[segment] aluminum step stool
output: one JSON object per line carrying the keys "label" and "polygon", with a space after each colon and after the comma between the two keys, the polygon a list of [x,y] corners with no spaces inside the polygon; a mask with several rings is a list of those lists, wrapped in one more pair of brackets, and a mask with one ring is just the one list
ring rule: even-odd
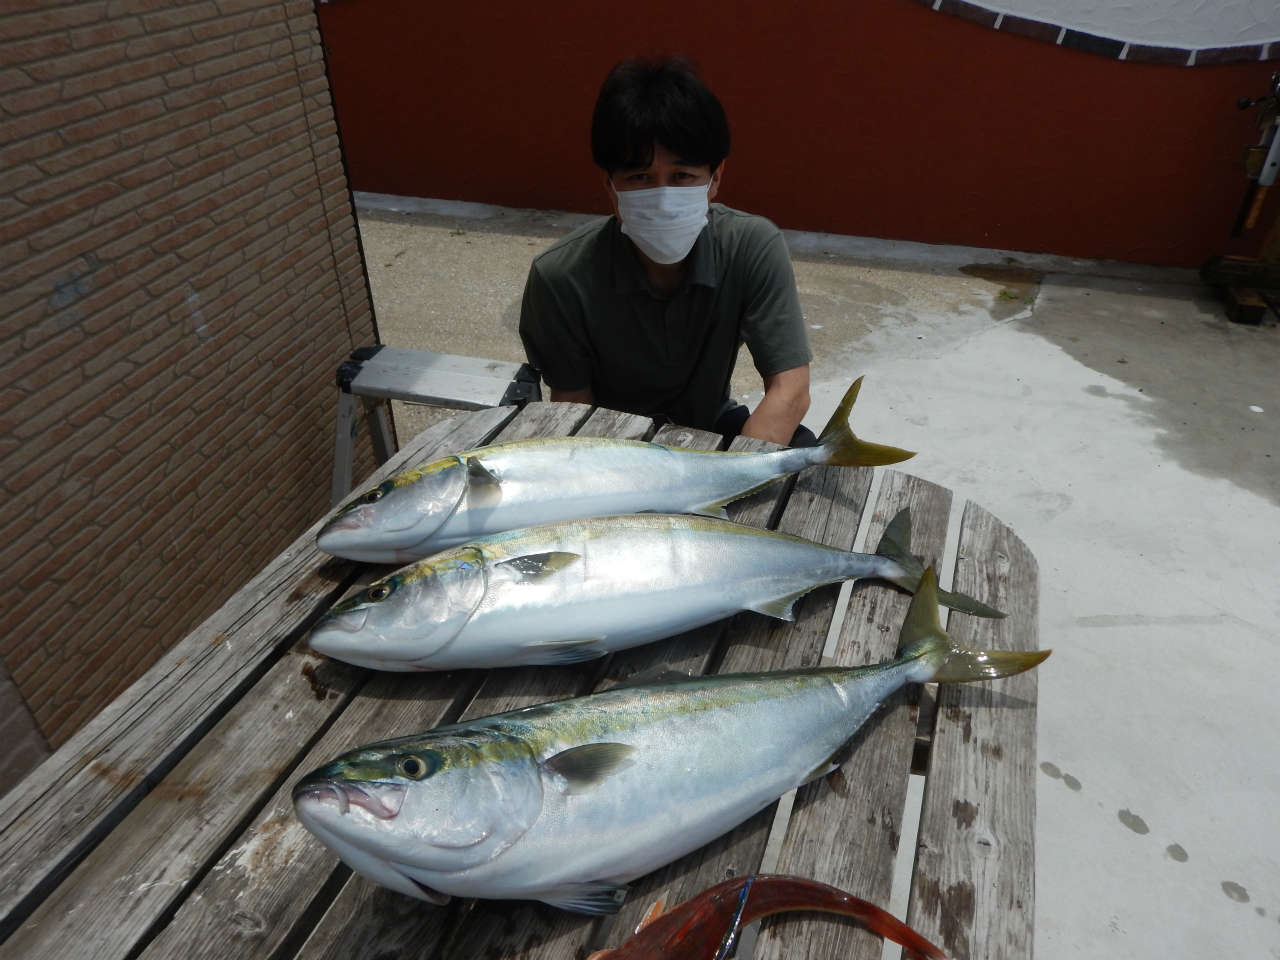
{"label": "aluminum step stool", "polygon": [[356,349],[336,370],[339,393],[335,454],[330,503],[335,506],[351,491],[355,434],[358,427],[355,397],[360,397],[368,421],[374,452],[379,464],[386,462],[396,450],[386,403],[389,399],[460,409],[478,409],[507,405],[520,405],[541,399],[538,375],[528,364],[500,361],[378,345]]}

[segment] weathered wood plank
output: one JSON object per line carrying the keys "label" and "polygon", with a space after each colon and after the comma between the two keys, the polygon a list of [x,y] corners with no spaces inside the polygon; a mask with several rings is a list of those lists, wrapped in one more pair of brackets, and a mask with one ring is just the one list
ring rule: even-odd
{"label": "weathered wood plank", "polygon": [[[305,956],[349,955],[373,936],[389,951],[425,954],[455,925],[457,917],[464,917],[464,927],[476,927],[469,905],[454,905],[442,910],[418,903],[412,911],[404,906],[405,897],[376,889],[375,885],[354,876],[348,879],[303,949]],[[599,661],[558,668],[512,668],[487,671],[480,689],[459,718],[464,720],[587,693],[604,667]],[[640,439],[652,429],[652,420],[605,409],[590,410],[582,405],[557,403],[529,404],[501,436],[502,441],[571,433],[586,436],[611,436],[627,439]],[[513,905],[504,917],[505,926],[521,925],[523,913],[539,908]],[[483,926],[484,935],[491,933],[491,923]]]}
{"label": "weathered wood plank", "polygon": [[337,859],[301,825],[294,815],[290,792],[297,777],[364,743],[410,733],[451,721],[470,694],[478,675],[472,671],[442,674],[377,674],[368,681],[359,696],[307,754],[244,831],[227,839],[233,846],[221,855],[167,924],[139,956],[150,958],[207,958],[220,960],[269,957],[287,940],[338,866]]}
{"label": "weathered wood plank", "polygon": [[[915,711],[904,691],[899,691],[857,735],[852,756],[838,772],[798,789],[776,872],[803,876],[832,884],[887,908],[899,842],[916,724]],[[855,584],[838,638],[834,661],[848,666],[885,662],[895,655],[899,631],[911,597],[871,581]],[[885,471],[863,549],[874,550],[886,525],[902,507],[912,509],[912,551],[931,562],[942,556],[952,496],[945,489],[901,472]],[[880,960],[883,940],[856,924],[799,916],[764,921],[754,954],[758,960],[778,960],[796,955],[796,937],[803,935],[805,955],[812,959]]]}
{"label": "weathered wood plank", "polygon": [[[637,881],[606,939],[613,946],[626,939],[650,904],[665,892],[670,904],[683,902],[725,878],[757,870],[774,818],[776,804],[772,804],[728,834],[668,866]],[[819,664],[840,588],[838,584],[819,588],[797,602],[795,622],[790,624],[753,614],[741,614],[733,618],[727,627],[728,645],[717,672],[730,673],[776,670]],[[781,531],[851,550],[871,481],[871,470],[825,467],[804,471],[797,479],[777,525]]]}
{"label": "weathered wood plank", "polygon": [[[936,726],[922,809],[917,856],[907,921],[958,960],[1030,958],[1033,951],[1036,675],[1036,670],[992,682],[939,686]],[[955,640],[974,648],[1029,650],[1038,647],[1038,575],[1036,561],[1023,542],[991,514],[970,502],[963,513],[954,586],[1008,612],[1005,620],[988,620],[952,614],[947,630]]]}
{"label": "weathered wood plank", "polygon": [[[298,636],[307,618],[340,594],[352,575],[354,565],[331,561],[313,547],[320,520],[192,633],[180,641],[151,668],[0,802],[0,936],[7,936],[94,845],[98,843],[202,737]],[[513,411],[496,409],[437,424],[385,465],[376,476],[387,476],[433,443],[479,442],[509,418]]]}
{"label": "weathered wood plank", "polygon": [[[591,414],[592,408],[588,405],[573,403],[534,402],[526,405],[492,442],[503,443],[541,437],[560,436],[574,433]],[[456,453],[464,449],[459,447]]]}
{"label": "weathered wood plank", "polygon": [[285,775],[292,771],[303,748],[332,717],[346,708],[367,677],[367,672],[294,649],[270,669],[267,674],[75,869],[4,944],[3,953],[26,960],[127,957],[166,911],[181,900],[188,885],[202,874],[238,825],[271,797]]}

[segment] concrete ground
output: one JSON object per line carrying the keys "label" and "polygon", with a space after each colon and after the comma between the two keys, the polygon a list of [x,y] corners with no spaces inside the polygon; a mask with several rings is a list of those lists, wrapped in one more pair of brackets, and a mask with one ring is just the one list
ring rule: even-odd
{"label": "concrete ground", "polygon": [[[868,375],[853,418],[860,436],[921,451],[904,468],[980,503],[1011,526],[1038,556],[1041,579],[1041,644],[1056,651],[1039,672],[1036,954],[1042,960],[1069,957],[1280,957],[1280,700],[1274,691],[1280,630],[1280,333],[1272,319],[1258,328],[1234,325],[1192,272],[971,249],[787,233],[814,350],[811,427],[820,427],[853,377]],[[512,360],[524,359],[515,324],[530,257],[586,218],[576,215],[359,195],[359,218],[382,339],[388,344]],[[742,361],[734,393],[751,404],[761,395],[754,369]],[[410,436],[432,419],[418,408],[397,411],[398,430]]]}

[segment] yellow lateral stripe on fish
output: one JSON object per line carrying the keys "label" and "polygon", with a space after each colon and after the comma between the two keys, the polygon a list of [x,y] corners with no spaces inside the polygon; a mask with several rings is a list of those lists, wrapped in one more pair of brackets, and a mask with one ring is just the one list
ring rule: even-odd
{"label": "yellow lateral stripe on fish", "polygon": [[[819,585],[873,577],[913,591],[924,569],[909,552],[909,518],[905,513],[891,523],[875,554],[854,553],[786,534],[704,516],[646,514],[569,521],[491,535],[404,568],[338,605],[317,623],[310,636],[313,650],[357,665],[386,670],[429,670],[579,662],[673,635],[747,610],[790,621],[797,601]],[[963,594],[941,593],[940,600],[954,609],[989,616],[1000,613]]]}
{"label": "yellow lateral stripe on fish", "polygon": [[860,380],[851,387],[815,446],[758,452],[683,449],[645,441],[584,437],[539,438],[475,448],[404,471],[340,507],[318,533],[317,546],[336,556],[377,563],[404,563],[425,557],[441,549],[500,531],[574,519],[642,512],[723,515],[723,506],[786,476],[815,465],[872,466],[897,462],[912,456],[912,452],[859,440],[847,423]]}

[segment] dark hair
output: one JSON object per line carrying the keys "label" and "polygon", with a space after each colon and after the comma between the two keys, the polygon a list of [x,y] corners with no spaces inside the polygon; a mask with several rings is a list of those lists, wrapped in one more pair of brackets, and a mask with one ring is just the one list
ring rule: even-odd
{"label": "dark hair", "polygon": [[720,102],[698,77],[691,64],[681,57],[658,59],[634,58],[617,63],[603,82],[594,110],[591,131],[592,156],[596,164],[610,174],[618,170],[644,168],[652,162],[654,144],[661,144],[683,160],[696,165],[708,164],[714,171],[729,153],[730,137],[728,122]]}

